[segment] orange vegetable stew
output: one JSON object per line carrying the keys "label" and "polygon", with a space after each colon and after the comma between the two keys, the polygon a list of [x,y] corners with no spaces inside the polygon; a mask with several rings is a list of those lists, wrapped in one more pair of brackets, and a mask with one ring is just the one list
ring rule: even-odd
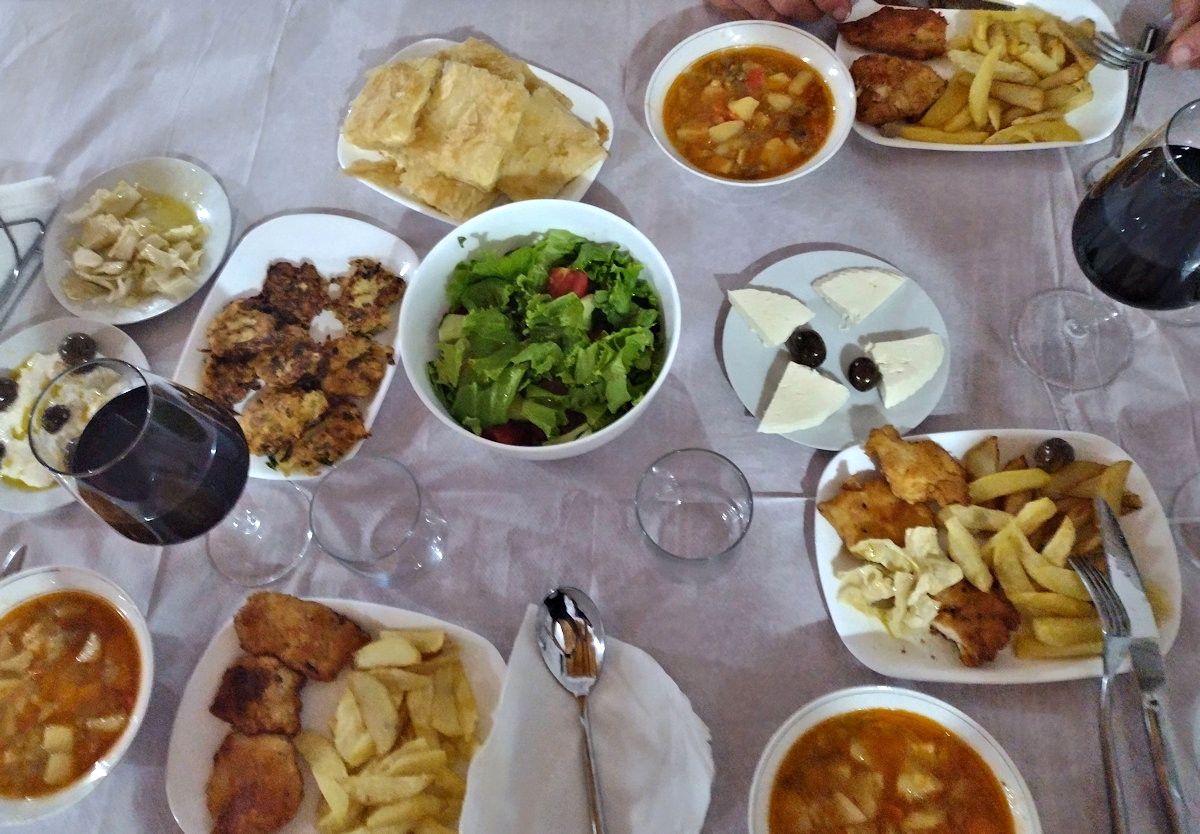
{"label": "orange vegetable stew", "polygon": [[118,610],[99,596],[79,591],[59,591],[42,595],[18,606],[0,620],[0,774],[0,795],[16,798],[44,795],[71,783],[85,773],[112,747],[126,726],[138,695],[142,663],[132,628]]}
{"label": "orange vegetable stew", "polygon": [[770,834],[805,832],[812,834],[894,834],[916,832],[923,834],[1015,834],[1014,822],[1002,787],[983,759],[960,738],[929,718],[902,710],[868,709],[835,716],[816,725],[798,739],[783,760],[771,792],[769,816]]}
{"label": "orange vegetable stew", "polygon": [[833,120],[833,98],[825,81],[807,63],[783,51],[766,47],[736,47],[708,55],[694,64],[673,83],[665,99],[663,116],[665,128],[677,150],[692,164],[709,174],[729,179],[756,180],[777,177],[800,166],[817,153],[829,135]]}

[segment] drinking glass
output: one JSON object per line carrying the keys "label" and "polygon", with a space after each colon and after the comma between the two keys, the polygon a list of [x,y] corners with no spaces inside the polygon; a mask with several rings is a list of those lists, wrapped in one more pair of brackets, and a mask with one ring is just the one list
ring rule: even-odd
{"label": "drinking glass", "polygon": [[[1200,302],[1200,99],[1184,105],[1163,125],[1150,134],[1086,192],[1076,212],[1072,228],[1072,245],[1080,268],[1094,286],[1119,303],[1152,311],[1165,311],[1164,318]],[[1019,358],[1044,380],[1075,391],[1102,386],[1113,379],[1128,362],[1132,351],[1132,335],[1118,307],[1107,300],[1074,290],[1053,290],[1036,295],[1026,306],[1014,325],[1013,342]]]}
{"label": "drinking glass", "polygon": [[155,545],[170,545],[202,535],[223,519],[242,493],[248,476],[249,454],[245,438],[232,412],[195,392],[125,362],[109,358],[99,358],[69,369],[52,380],[37,398],[29,415],[28,436],[34,455],[71,494],[115,530],[133,541]]}

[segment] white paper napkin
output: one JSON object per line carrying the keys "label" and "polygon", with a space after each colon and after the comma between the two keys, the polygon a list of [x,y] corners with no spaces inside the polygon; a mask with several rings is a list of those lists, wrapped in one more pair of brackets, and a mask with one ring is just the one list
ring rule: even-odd
{"label": "white paper napkin", "polygon": [[[608,637],[601,676],[588,699],[593,738],[609,834],[689,834],[700,831],[708,808],[714,772],[709,730],[692,709],[689,700],[655,660],[638,648]],[[460,826],[462,834],[529,834],[537,832],[588,834],[591,830],[584,766],[582,730],[576,700],[562,689],[545,666],[536,642],[536,606],[530,605],[514,645],[491,732],[471,763]]]}
{"label": "white paper napkin", "polygon": [[[54,178],[46,176],[11,184],[0,184],[0,216],[9,223],[28,218],[35,217],[47,223],[58,201]],[[8,237],[0,229],[0,289],[11,279],[16,257]],[[36,224],[27,223],[11,227],[11,231],[21,255],[25,255],[36,241],[39,231]]]}

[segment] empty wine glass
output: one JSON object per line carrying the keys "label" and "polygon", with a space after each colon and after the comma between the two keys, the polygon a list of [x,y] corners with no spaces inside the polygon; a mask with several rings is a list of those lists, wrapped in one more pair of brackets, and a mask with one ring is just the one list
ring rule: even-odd
{"label": "empty wine glass", "polygon": [[[1092,284],[1116,302],[1152,311],[1181,311],[1200,302],[1200,99],[1184,105],[1166,123],[1149,135],[1086,193],[1074,216],[1071,244],[1082,271]],[[1049,383],[1076,390],[1100,387],[1113,379],[1130,361],[1133,337],[1118,306],[1108,301],[1080,291],[1058,289],[1041,293],[1029,301],[1014,325],[1013,343],[1020,360]]]}

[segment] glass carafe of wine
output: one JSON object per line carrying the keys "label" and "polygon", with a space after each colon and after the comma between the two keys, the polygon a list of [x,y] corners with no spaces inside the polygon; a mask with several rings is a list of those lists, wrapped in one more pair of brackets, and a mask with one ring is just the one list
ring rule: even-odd
{"label": "glass carafe of wine", "polygon": [[[1181,107],[1166,123],[1153,132],[1087,191],[1074,217],[1071,243],[1081,270],[1094,286],[1118,303],[1157,312],[1183,310],[1200,302],[1200,99]],[[1016,322],[1013,334],[1014,347],[1022,361],[1047,382],[1078,391],[1107,384],[1129,362],[1133,341],[1118,305],[1079,291],[1059,289],[1041,293],[1029,301]]]}

